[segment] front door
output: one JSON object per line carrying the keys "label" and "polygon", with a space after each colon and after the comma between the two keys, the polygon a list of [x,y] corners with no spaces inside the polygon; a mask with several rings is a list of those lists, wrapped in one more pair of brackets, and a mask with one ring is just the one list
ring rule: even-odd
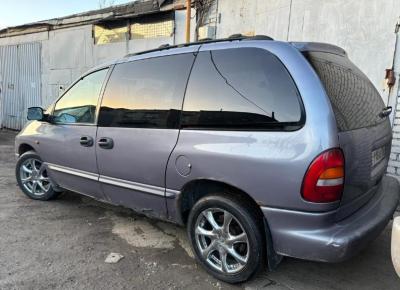
{"label": "front door", "polygon": [[61,187],[100,199],[103,199],[102,191],[98,181],[98,172],[96,160],[96,150],[95,143],[97,127],[96,124],[96,110],[99,97],[108,69],[103,69],[90,74],[82,78],[69,89],[55,104],[51,123],[42,123],[40,128],[43,132],[40,142],[41,152],[41,156],[49,169],[48,171],[52,179]]}
{"label": "front door", "polygon": [[[110,201],[116,204],[120,204],[148,214],[160,217],[166,217],[165,192],[165,170],[170,155],[178,139],[180,114],[185,88],[193,62],[195,57],[193,53],[188,53],[133,61],[116,65],[111,75],[104,93],[99,115],[97,139],[97,158],[101,183],[105,194]],[[173,196],[173,192],[167,190],[167,197]]]}

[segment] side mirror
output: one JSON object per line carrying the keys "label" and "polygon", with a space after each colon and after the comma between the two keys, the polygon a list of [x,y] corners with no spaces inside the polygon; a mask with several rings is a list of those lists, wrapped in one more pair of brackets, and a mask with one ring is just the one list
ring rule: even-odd
{"label": "side mirror", "polygon": [[28,107],[27,119],[30,120],[34,120],[43,121],[45,119],[45,115],[43,109],[40,107],[30,107],[29,109]]}

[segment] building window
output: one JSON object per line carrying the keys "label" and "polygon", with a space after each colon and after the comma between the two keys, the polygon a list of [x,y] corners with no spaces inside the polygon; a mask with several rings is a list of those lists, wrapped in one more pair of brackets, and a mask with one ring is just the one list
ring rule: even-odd
{"label": "building window", "polygon": [[105,23],[94,25],[94,32],[95,44],[105,44],[117,42],[121,42],[126,41],[127,38],[128,40],[128,25],[126,21],[121,21],[123,22],[113,22]]}
{"label": "building window", "polygon": [[133,39],[146,39],[164,37],[171,37],[174,33],[174,13],[158,13],[160,14],[149,15],[132,18],[128,20],[111,20],[98,23],[93,26],[94,40],[95,44],[99,45],[118,42],[124,42]]}
{"label": "building window", "polygon": [[150,38],[167,37],[171,37],[174,32],[174,19],[169,15],[165,15],[161,16],[157,15],[157,17],[146,17],[139,19],[135,19],[131,20],[130,31],[131,39],[143,39]]}

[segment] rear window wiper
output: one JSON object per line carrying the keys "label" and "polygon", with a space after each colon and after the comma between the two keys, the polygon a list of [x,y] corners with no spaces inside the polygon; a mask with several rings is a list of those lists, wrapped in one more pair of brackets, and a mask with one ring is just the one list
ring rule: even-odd
{"label": "rear window wiper", "polygon": [[388,106],[384,108],[383,109],[379,114],[379,117],[382,118],[384,118],[390,115],[392,111],[392,107],[390,106]]}

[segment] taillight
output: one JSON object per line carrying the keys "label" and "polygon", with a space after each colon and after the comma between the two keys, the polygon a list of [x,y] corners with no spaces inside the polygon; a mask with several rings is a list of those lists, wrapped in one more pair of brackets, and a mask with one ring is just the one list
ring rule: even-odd
{"label": "taillight", "polygon": [[302,197],[306,200],[311,202],[322,203],[332,202],[340,200],[342,195],[344,183],[344,157],[343,152],[339,149],[330,149],[317,156],[310,165],[304,177],[301,191]]}

